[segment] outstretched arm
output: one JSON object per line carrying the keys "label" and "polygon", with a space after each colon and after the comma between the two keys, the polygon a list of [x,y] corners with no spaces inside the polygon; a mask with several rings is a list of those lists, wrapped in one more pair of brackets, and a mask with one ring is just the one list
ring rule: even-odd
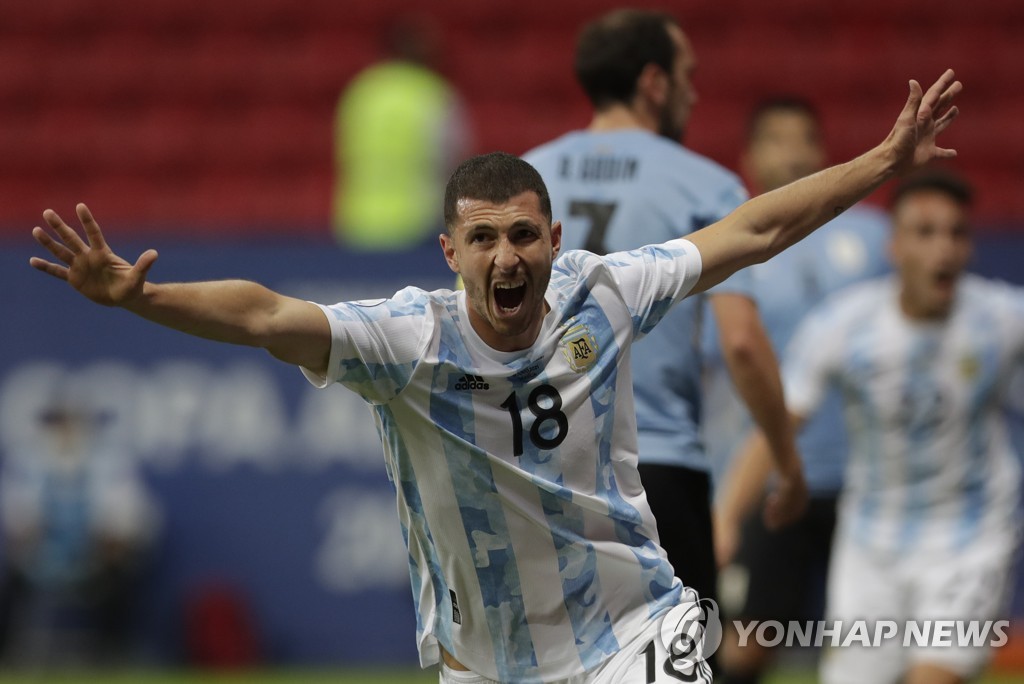
{"label": "outstretched arm", "polygon": [[935,137],[951,124],[959,112],[951,103],[962,87],[952,70],[947,70],[924,94],[916,81],[910,81],[910,95],[891,132],[881,144],[852,161],[832,167],[750,200],[720,221],[688,236],[700,252],[703,264],[702,274],[693,292],[700,292],[720,282],[740,268],[764,261],[790,246],[868,195],[889,178],[918,168],[935,159],[955,157],[956,151],[936,146]]}
{"label": "outstretched arm", "polygon": [[[742,522],[751,512],[764,495],[771,471],[771,449],[764,433],[755,429],[735,456],[734,461],[721,485],[715,508],[714,528],[716,560],[720,566],[726,566],[731,561],[739,545]],[[767,529],[775,529],[793,520],[791,501],[794,495],[792,482],[781,477],[766,499],[763,517]],[[793,433],[799,432],[804,420],[795,414],[788,414],[787,420]],[[806,486],[801,477],[802,490],[799,495],[801,501],[806,504]]]}
{"label": "outstretched arm", "polygon": [[158,256],[156,250],[147,250],[133,265],[114,253],[106,243],[99,226],[85,205],[80,203],[75,209],[85,232],[85,240],[50,209],[43,216],[56,238],[41,227],[33,228],[33,237],[55,257],[59,263],[33,257],[29,263],[37,269],[66,282],[87,298],[102,305],[122,307],[142,317],[165,326],[207,339],[264,348],[282,361],[302,366],[320,375],[326,374],[331,342],[330,325],[320,309],[311,303],[281,295],[253,282],[235,280],[195,283],[157,284],[146,281],[148,272]]}
{"label": "outstretched arm", "polygon": [[778,477],[777,499],[773,506],[772,521],[775,525],[785,525],[797,519],[804,511],[807,501],[807,492],[802,463],[796,445],[795,434],[786,408],[778,361],[757,310],[756,304],[748,297],[732,293],[711,294],[710,300],[719,333],[719,342],[730,378],[765,440],[765,465],[773,465]]}

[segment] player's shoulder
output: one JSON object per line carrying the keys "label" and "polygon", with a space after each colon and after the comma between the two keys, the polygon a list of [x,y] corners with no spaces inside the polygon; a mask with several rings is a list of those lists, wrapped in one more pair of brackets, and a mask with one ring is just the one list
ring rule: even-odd
{"label": "player's shoulder", "polygon": [[676,155],[690,167],[705,174],[718,183],[742,185],[740,177],[730,169],[708,157],[694,151],[684,146],[676,144],[666,140],[665,153]]}
{"label": "player's shoulder", "polygon": [[325,307],[341,320],[360,320],[367,322],[376,320],[423,316],[431,312],[453,311],[457,306],[457,292],[445,289],[429,291],[413,286],[409,286],[395,292],[391,297],[384,297],[345,301]]}
{"label": "player's shoulder", "polygon": [[564,286],[569,280],[577,280],[596,269],[602,269],[606,267],[605,258],[592,252],[581,249],[574,249],[561,252],[554,262],[552,268],[552,281]]}
{"label": "player's shoulder", "polygon": [[982,276],[975,273],[968,272],[961,275],[961,287],[969,292],[984,293],[999,293],[1009,296],[1024,290],[1021,286],[1001,279]]}
{"label": "player's shoulder", "polygon": [[567,154],[614,154],[629,153],[644,160],[644,166],[657,170],[658,175],[665,175],[683,180],[689,185],[730,186],[742,187],[742,182],[736,174],[713,160],[689,149],[677,142],[643,129],[626,129],[600,132],[581,130],[572,131],[540,145],[523,154],[522,158],[538,168],[552,163]]}
{"label": "player's shoulder", "polygon": [[831,294],[824,300],[825,304],[836,307],[851,308],[860,308],[868,306],[872,303],[877,304],[896,293],[896,283],[894,277],[889,274],[852,284]]}
{"label": "player's shoulder", "polygon": [[585,139],[586,131],[574,130],[539,145],[522,154],[521,158],[539,170],[543,171],[542,167],[557,159],[562,154],[575,152]]}
{"label": "player's shoulder", "polygon": [[573,249],[561,253],[554,262],[548,288],[554,307],[562,318],[569,316],[585,301],[589,301],[595,289],[601,289],[601,285],[611,286],[611,290],[603,288],[607,293],[615,289],[615,281],[608,255],[600,255],[581,249]]}
{"label": "player's shoulder", "polygon": [[971,273],[962,275],[959,285],[959,294],[966,304],[973,308],[1009,308],[1020,309],[1024,304],[1024,287],[1002,280],[984,277]]}
{"label": "player's shoulder", "polygon": [[836,291],[825,297],[814,309],[812,313],[819,321],[824,321],[829,325],[839,328],[864,325],[867,321],[876,317],[896,297],[896,283],[892,276],[887,275],[859,282]]}
{"label": "player's shoulder", "polygon": [[596,272],[613,273],[619,269],[642,268],[644,264],[653,264],[663,261],[687,259],[699,262],[699,253],[694,244],[684,239],[673,239],[660,243],[653,243],[631,249],[623,250],[601,255],[582,249],[572,249],[561,253],[553,264],[553,278],[580,280],[592,279]]}
{"label": "player's shoulder", "polygon": [[650,146],[648,155],[656,164],[660,171],[682,186],[694,189],[699,192],[708,193],[737,192],[746,195],[746,191],[740,177],[734,172],[710,158],[668,139],[651,134],[648,141]]}
{"label": "player's shoulder", "polygon": [[439,304],[442,305],[454,296],[454,291],[449,289],[441,289],[429,291],[416,286],[406,286],[393,294],[387,301],[393,308],[401,310],[406,309],[410,312],[421,311]]}
{"label": "player's shoulder", "polygon": [[846,230],[853,231],[862,238],[876,242],[882,242],[888,238],[891,221],[888,213],[876,206],[862,202],[851,207],[830,222],[829,227],[834,230]]}

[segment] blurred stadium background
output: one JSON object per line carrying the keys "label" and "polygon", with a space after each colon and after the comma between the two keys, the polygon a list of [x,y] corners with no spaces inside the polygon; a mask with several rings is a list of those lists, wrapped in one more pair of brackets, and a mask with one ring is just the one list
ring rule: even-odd
{"label": "blurred stadium background", "polygon": [[[130,259],[149,246],[160,249],[156,280],[249,277],[296,296],[328,302],[389,294],[404,285],[448,286],[451,277],[434,247],[386,255],[346,253],[331,238],[332,124],[337,97],[355,74],[381,57],[378,36],[393,18],[411,10],[436,18],[444,34],[442,71],[465,98],[479,151],[501,149],[517,153],[588,121],[588,108],[570,73],[574,35],[582,22],[622,3],[605,0],[498,1],[322,0],[5,0],[0,15],[0,286],[7,297],[0,346],[0,451],[9,452],[33,437],[34,418],[55,386],[70,387],[114,416],[108,428],[136,454],[163,512],[163,530],[139,594],[140,662],[152,669],[197,665],[196,606],[217,596],[239,607],[255,645],[253,663],[266,668],[330,668],[331,681],[418,681],[413,669],[379,679],[359,666],[415,667],[414,622],[399,529],[374,430],[360,401],[340,391],[317,393],[295,372],[252,350],[227,348],[154,329],[121,312],[86,307],[57,282],[43,278],[26,266],[35,249],[28,232],[48,206],[70,218],[75,202],[88,201],[117,248]],[[961,151],[957,166],[978,188],[979,271],[1024,284],[1024,89],[1024,4],[1019,0],[771,0],[684,0],[659,5],[679,15],[702,63],[695,80],[700,97],[686,139],[691,148],[735,169],[747,111],[762,96],[781,91],[808,95],[822,111],[833,160],[846,159],[882,139],[903,101],[907,77],[929,80],[951,65],[966,85],[960,104],[964,117],[944,140]],[[1022,652],[1011,645],[998,654],[999,681],[1024,681]],[[125,681],[200,681],[174,675],[130,675]],[[319,681],[312,670],[265,681]],[[43,654],[68,636],[57,633],[37,646]],[[73,671],[47,681],[93,681]]]}

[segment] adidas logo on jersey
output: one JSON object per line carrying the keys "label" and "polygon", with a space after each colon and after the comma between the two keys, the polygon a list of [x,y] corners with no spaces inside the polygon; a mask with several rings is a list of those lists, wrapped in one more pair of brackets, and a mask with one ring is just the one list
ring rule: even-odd
{"label": "adidas logo on jersey", "polygon": [[454,390],[485,390],[489,389],[489,384],[480,376],[465,374],[454,386]]}

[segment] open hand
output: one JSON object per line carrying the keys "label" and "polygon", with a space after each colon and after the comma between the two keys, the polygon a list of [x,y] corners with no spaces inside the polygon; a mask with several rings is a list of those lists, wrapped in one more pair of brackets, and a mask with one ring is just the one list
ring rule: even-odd
{"label": "open hand", "polygon": [[105,241],[99,226],[85,204],[77,204],[76,212],[85,232],[87,243],[52,210],[44,211],[43,218],[56,235],[56,239],[41,227],[34,227],[32,236],[61,263],[55,263],[36,257],[30,258],[30,266],[65,281],[92,301],[109,306],[124,306],[141,296],[147,273],[157,258],[157,252],[151,249],[142,254],[134,265],[113,253]]}
{"label": "open hand", "polygon": [[959,114],[958,108],[951,102],[962,89],[962,84],[956,80],[953,70],[949,69],[923,95],[921,85],[915,80],[910,80],[910,93],[906,103],[886,141],[895,156],[895,166],[898,173],[905,173],[921,167],[933,160],[956,157],[956,150],[941,148],[936,145],[936,136],[947,128]]}
{"label": "open hand", "polygon": [[776,487],[768,495],[765,502],[763,517],[766,528],[770,530],[776,530],[794,522],[803,515],[808,504],[809,496],[806,483],[801,472],[797,471],[793,476],[780,476]]}

